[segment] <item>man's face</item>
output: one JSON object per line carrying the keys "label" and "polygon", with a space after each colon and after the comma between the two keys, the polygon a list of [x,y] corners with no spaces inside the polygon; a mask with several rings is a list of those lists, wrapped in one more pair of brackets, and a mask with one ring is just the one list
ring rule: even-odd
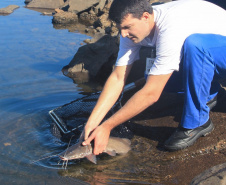
{"label": "man's face", "polygon": [[123,19],[121,24],[119,26],[120,31],[121,29],[121,33],[122,37],[126,37],[130,39],[135,43],[139,43],[140,42],[146,37],[151,34],[151,32],[153,28],[153,20],[151,23],[151,14],[145,12],[141,18],[140,19],[136,18],[135,18],[130,14],[129,14]]}

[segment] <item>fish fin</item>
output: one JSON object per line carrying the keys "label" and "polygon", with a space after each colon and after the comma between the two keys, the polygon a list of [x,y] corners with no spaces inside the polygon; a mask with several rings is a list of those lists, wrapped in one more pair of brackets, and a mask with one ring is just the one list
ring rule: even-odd
{"label": "fish fin", "polygon": [[97,164],[97,162],[96,155],[92,154],[86,156],[87,159],[95,164]]}
{"label": "fish fin", "polygon": [[79,143],[82,143],[84,141],[85,131],[86,130],[83,130],[79,138]]}
{"label": "fish fin", "polygon": [[116,156],[116,151],[114,150],[110,151],[107,151],[106,153],[111,156]]}

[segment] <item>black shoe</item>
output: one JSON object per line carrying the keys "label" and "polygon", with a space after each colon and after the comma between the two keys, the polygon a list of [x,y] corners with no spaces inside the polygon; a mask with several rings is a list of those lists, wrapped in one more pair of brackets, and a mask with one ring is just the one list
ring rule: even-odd
{"label": "black shoe", "polygon": [[171,136],[164,144],[164,148],[167,150],[172,151],[180,150],[190,146],[194,144],[197,139],[202,136],[205,136],[211,132],[214,128],[212,121],[209,119],[205,124],[201,126],[194,129],[187,129],[180,127],[178,127],[174,133]]}

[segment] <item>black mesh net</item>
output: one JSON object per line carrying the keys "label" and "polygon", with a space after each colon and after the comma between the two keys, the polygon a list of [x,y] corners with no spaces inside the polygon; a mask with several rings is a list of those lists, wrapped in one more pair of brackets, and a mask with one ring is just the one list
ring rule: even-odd
{"label": "black mesh net", "polygon": [[[68,140],[73,135],[77,135],[79,136],[84,127],[84,125],[86,122],[94,107],[95,106],[100,95],[100,92],[97,92],[79,99],[77,99],[69,103],[51,110],[49,113],[54,122],[50,125],[52,125],[52,132],[55,137],[65,140]],[[121,100],[123,95],[121,95],[115,104],[112,108],[107,114],[104,119],[105,120],[108,118],[113,114],[119,109],[121,108]]]}

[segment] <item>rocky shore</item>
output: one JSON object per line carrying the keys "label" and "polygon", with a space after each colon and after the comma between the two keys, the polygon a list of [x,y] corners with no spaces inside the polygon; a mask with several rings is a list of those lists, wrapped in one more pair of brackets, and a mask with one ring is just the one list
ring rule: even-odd
{"label": "rocky shore", "polygon": [[[159,160],[167,162],[166,166],[154,168],[165,178],[155,182],[168,185],[175,184],[185,185],[189,184],[193,185],[226,184],[226,133],[225,129],[226,117],[225,107],[226,97],[213,110],[210,115],[215,125],[215,130],[208,136],[197,141],[194,146],[181,151],[169,153],[160,149],[165,139],[167,139],[177,126],[180,119],[183,101],[180,96],[169,94],[163,94],[158,103],[152,107],[136,117],[131,121],[130,128],[139,137],[135,137],[132,142],[135,150],[145,150],[145,145],[152,149],[148,155]],[[113,0],[91,0],[87,1],[77,0],[25,0],[27,8],[42,12],[43,15],[49,15],[54,16],[52,20],[54,27],[58,29],[65,28],[73,31],[77,31],[92,36],[92,39],[84,41],[87,44],[82,45],[74,56],[70,63],[62,68],[63,74],[73,79],[75,83],[82,83],[87,82],[93,79],[105,81],[108,76],[111,72],[117,56],[119,43],[119,37],[118,30],[115,24],[108,20],[108,10]],[[140,60],[133,65],[132,73],[137,75],[129,76],[129,82],[133,81],[143,76],[144,65],[146,56],[150,48],[143,47],[140,52]],[[15,5],[11,5],[0,9],[0,15],[6,15],[13,13],[19,6]],[[150,0],[150,3],[164,3],[172,0]],[[134,144],[136,143],[142,143],[145,139],[149,139],[144,146]],[[146,154],[140,153],[140,157],[149,158]],[[222,81],[222,87],[226,89],[226,83]],[[143,65],[137,65],[138,62]]]}

